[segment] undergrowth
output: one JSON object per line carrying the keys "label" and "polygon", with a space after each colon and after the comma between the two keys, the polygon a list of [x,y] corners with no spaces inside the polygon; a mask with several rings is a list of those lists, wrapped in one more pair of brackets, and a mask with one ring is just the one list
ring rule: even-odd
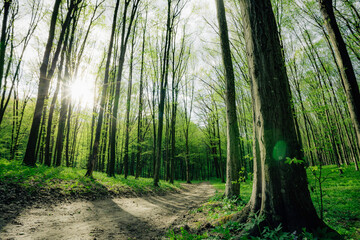
{"label": "undergrowth", "polygon": [[[258,225],[262,220],[260,216],[253,216],[253,221],[245,224],[230,221],[232,214],[240,211],[250,199],[252,186],[252,182],[248,181],[241,184],[240,200],[223,198],[223,193],[225,188],[225,184],[215,180],[211,180],[212,185],[217,189],[217,194],[199,208],[192,211],[192,214],[204,213],[207,217],[207,221],[216,227],[202,230],[188,231],[183,228],[178,231],[171,230],[168,234],[168,239],[273,239],[316,239],[304,229],[302,233],[291,233],[283,232],[281,225],[274,229],[266,228],[260,230],[260,237],[254,237],[244,234],[246,230]],[[322,176],[326,176],[322,184],[324,211],[324,221],[332,228],[347,239],[360,239],[360,172],[356,172],[353,166],[343,167],[343,175],[340,175],[336,166],[323,166],[322,172]],[[314,169],[308,169],[308,173],[309,187],[314,205],[320,217],[319,190],[314,174]],[[239,236],[240,231],[243,235]]]}

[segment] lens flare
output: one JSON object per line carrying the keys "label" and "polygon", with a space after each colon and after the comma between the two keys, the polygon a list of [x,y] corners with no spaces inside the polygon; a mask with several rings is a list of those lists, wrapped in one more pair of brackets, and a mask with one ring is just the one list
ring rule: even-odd
{"label": "lens flare", "polygon": [[287,145],[285,141],[278,141],[275,145],[273,151],[273,159],[277,160],[281,160],[285,159],[287,151]]}

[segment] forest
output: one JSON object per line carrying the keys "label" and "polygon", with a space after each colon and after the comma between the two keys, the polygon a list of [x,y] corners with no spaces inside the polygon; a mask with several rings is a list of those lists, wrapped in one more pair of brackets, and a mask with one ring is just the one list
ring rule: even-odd
{"label": "forest", "polygon": [[0,4],[0,214],[0,239],[360,239],[360,91],[360,2],[356,0],[3,0]]}

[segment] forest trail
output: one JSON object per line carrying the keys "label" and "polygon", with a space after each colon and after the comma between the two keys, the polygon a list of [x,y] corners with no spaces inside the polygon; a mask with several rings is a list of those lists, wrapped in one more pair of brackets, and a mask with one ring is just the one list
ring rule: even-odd
{"label": "forest trail", "polygon": [[215,189],[208,183],[202,183],[200,184],[184,184],[185,189],[178,193],[172,193],[162,196],[151,196],[135,198],[109,198],[101,200],[89,201],[76,201],[71,203],[59,204],[52,206],[45,206],[28,209],[23,212],[3,229],[0,234],[0,239],[113,239],[159,239],[166,234],[169,228],[176,219],[181,218],[191,209],[198,207],[210,197],[214,195]]}

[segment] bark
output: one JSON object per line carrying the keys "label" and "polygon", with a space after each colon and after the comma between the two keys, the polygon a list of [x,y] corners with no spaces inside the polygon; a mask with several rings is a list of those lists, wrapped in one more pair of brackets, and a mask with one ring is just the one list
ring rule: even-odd
{"label": "bark", "polygon": [[62,157],[62,153],[64,141],[64,133],[66,120],[66,116],[68,108],[68,104],[67,95],[68,94],[66,83],[63,82],[61,88],[61,103],[59,121],[57,136],[56,144],[55,149],[56,147],[55,166],[60,166],[61,164]]}
{"label": "bark", "polygon": [[121,36],[120,53],[118,65],[118,71],[116,80],[116,84],[114,101],[114,105],[112,110],[112,114],[110,130],[110,156],[109,171],[108,175],[115,177],[116,148],[116,144],[117,124],[118,106],[119,108],[120,91],[121,83],[122,79],[123,69],[125,58],[125,52],[126,54],[128,40],[132,29],[132,27],[140,0],[135,0],[132,6],[131,13],[128,25],[126,25],[127,16],[127,12],[129,5],[131,1],[126,0],[124,4],[123,21],[122,31]]}
{"label": "bark", "polygon": [[10,7],[12,3],[12,0],[6,0],[4,1],[3,12],[3,17],[1,33],[0,42],[0,89],[2,89],[2,82],[4,70],[5,60],[6,47],[7,35],[7,19],[8,21]]}
{"label": "bark", "polygon": [[249,0],[240,0],[244,28],[249,69],[252,82],[252,88],[254,123],[254,180],[251,200],[240,215],[241,220],[247,219],[250,212],[262,214],[266,220],[262,223],[276,228],[281,222],[284,231],[300,231],[304,228],[311,232],[319,228],[328,228],[325,224],[317,215],[310,197],[306,173],[303,163],[286,163],[287,158],[294,159],[303,159],[300,140],[297,136],[294,120],[294,113],[291,104],[291,96],[289,84],[283,59],[275,20],[270,0],[253,1]]}
{"label": "bark", "polygon": [[130,111],[131,103],[133,72],[134,51],[135,44],[136,26],[137,19],[135,22],[134,31],[132,38],[131,52],[130,57],[130,68],[129,72],[128,89],[126,105],[126,116],[125,137],[124,156],[123,160],[124,166],[124,177],[126,180],[128,175],[129,161],[129,148],[130,128]]}
{"label": "bark", "polygon": [[[71,32],[69,27],[68,31],[66,39],[65,38],[64,49],[66,58],[65,67],[65,71],[64,77],[62,80],[62,85],[61,103],[59,121],[58,131],[57,135],[56,148],[57,156],[56,154],[55,165],[60,167],[62,160],[62,156],[64,145],[66,138],[65,133],[66,121],[70,112],[70,99],[69,84],[71,76],[71,72],[70,74],[72,64],[71,61],[71,55],[73,51],[74,38],[76,29],[77,22],[77,18],[76,13],[79,8],[72,6],[69,11],[71,17],[70,18],[73,24],[72,23]],[[68,166],[68,154],[65,154],[66,160],[66,166]],[[72,13],[72,9],[75,9],[74,16]],[[69,36],[70,38],[68,44],[66,41]],[[67,148],[67,144],[65,144],[65,148]]]}
{"label": "bark", "polygon": [[171,0],[168,0],[167,9],[168,7],[167,17],[166,34],[164,52],[161,76],[160,89],[160,98],[158,110],[158,129],[156,145],[156,150],[154,174],[154,186],[159,186],[158,184],[160,177],[160,170],[162,150],[162,143],[163,127],[164,111],[166,94],[166,90],[168,82],[169,55],[170,48],[171,44],[172,29],[171,6]]}
{"label": "bark", "polygon": [[50,61],[51,51],[53,46],[53,42],[55,37],[55,31],[57,18],[59,11],[61,0],[56,0],[54,6],[51,19],[49,34],[45,50],[44,55],[40,69],[40,79],[38,89],[38,96],[36,102],[34,113],[27,146],[23,162],[26,165],[31,166],[35,166],[36,162],[35,152],[42,115],[45,103],[45,99],[47,98],[51,79],[52,78],[59,55],[66,28],[70,22],[70,14],[68,13],[64,22],[60,35],[57,48],[53,56],[52,63],[49,71],[48,66]]}
{"label": "bark", "polygon": [[[72,110],[72,106],[71,102],[68,106],[68,112],[66,128],[66,136],[65,153],[66,167],[70,167],[70,138],[71,124]],[[74,130],[75,132],[75,129]]]}
{"label": "bark", "polygon": [[[185,127],[184,131],[185,139],[185,154],[186,174],[186,181],[187,183],[191,183],[190,172],[190,158],[189,139],[189,132],[191,121],[191,116],[193,107],[194,91],[194,84],[193,82],[191,83],[190,96],[188,94],[188,88],[189,82],[188,80],[185,84],[185,95],[184,102],[185,122]],[[188,97],[191,97],[190,98],[190,102],[188,102]]]}
{"label": "bark", "polygon": [[142,124],[143,104],[143,100],[144,80],[143,82],[144,74],[144,67],[145,59],[144,61],[145,49],[146,36],[147,22],[147,13],[146,11],[145,25],[143,28],[142,48],[141,57],[141,65],[140,76],[139,97],[138,117],[137,130],[137,152],[136,159],[137,157],[136,164],[136,174],[135,178],[137,178],[141,175],[142,169],[142,163],[141,159],[142,149],[142,145],[141,145],[143,141]]}
{"label": "bark", "polygon": [[224,183],[226,182],[225,179],[223,168],[222,159],[222,155],[221,140],[220,131],[219,116],[217,107],[216,103],[214,103],[216,112],[216,123],[217,137],[218,143],[219,155],[220,173],[221,177],[221,181]]}
{"label": "bark", "polygon": [[236,105],[235,101],[236,97],[235,92],[235,80],[229,40],[227,24],[226,19],[225,9],[223,0],[216,0],[217,13],[220,35],[221,46],[222,52],[222,58],[225,72],[226,86],[226,105],[227,113],[226,111],[227,123],[227,159],[226,178],[226,182],[225,195],[228,197],[238,197],[240,192],[239,175],[240,152],[239,149],[240,145],[239,138],[239,131],[236,110]]}
{"label": "bark", "polygon": [[358,146],[360,147],[360,96],[359,87],[356,78],[352,63],[347,50],[346,45],[344,41],[340,31],[334,14],[334,10],[332,4],[332,0],[319,0],[320,9],[325,23],[326,28],[329,34],[331,44],[332,44],[336,57],[336,61],[340,69],[341,77],[345,92],[348,107],[350,114],[351,119],[356,131],[357,141]]}
{"label": "bark", "polygon": [[48,166],[52,165],[51,164],[52,153],[51,151],[52,147],[51,145],[52,125],[53,117],[55,109],[55,107],[58,95],[60,90],[60,86],[63,78],[62,75],[63,66],[65,59],[65,55],[66,45],[67,39],[65,39],[65,42],[63,50],[61,56],[61,58],[58,71],[58,75],[57,84],[52,101],[50,107],[47,125],[47,129],[45,143],[45,159],[44,164]]}
{"label": "bark", "polygon": [[[51,150],[51,142],[52,128],[53,114],[54,116],[55,107],[58,95],[60,89],[60,85],[61,79],[59,75],[58,79],[57,84],[52,101],[50,107],[50,108],[47,125],[45,144],[45,160],[44,164],[48,166],[52,165],[51,164],[52,153]],[[60,68],[59,71],[61,72]]]}
{"label": "bark", "polygon": [[86,175],[84,176],[92,177],[93,171],[98,159],[100,140],[102,125],[103,125],[104,111],[106,103],[106,99],[107,93],[110,69],[111,60],[113,47],[114,43],[115,32],[117,20],[117,16],[120,2],[120,0],[117,0],[115,7],[113,19],[112,28],[106,63],[105,69],[105,73],[102,91],[101,96],[99,113],[96,127],[94,143],[89,157]]}

